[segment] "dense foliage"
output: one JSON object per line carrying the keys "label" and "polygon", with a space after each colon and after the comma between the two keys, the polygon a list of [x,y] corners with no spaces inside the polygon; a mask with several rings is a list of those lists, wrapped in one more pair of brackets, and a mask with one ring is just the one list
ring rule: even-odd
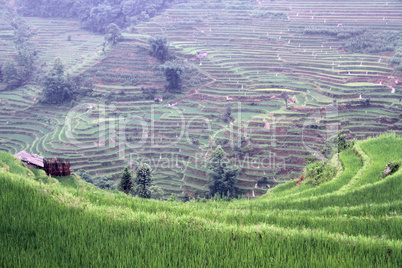
{"label": "dense foliage", "polygon": [[56,59],[53,67],[45,78],[43,85],[44,87],[43,92],[44,102],[50,104],[60,104],[67,101],[72,100],[74,96],[74,92],[77,91],[75,85],[71,80],[64,76],[64,66],[62,63],[60,58]]}
{"label": "dense foliage", "polygon": [[154,199],[158,200],[162,200],[164,196],[164,192],[161,187],[154,185],[149,187],[150,195],[151,198]]}
{"label": "dense foliage", "polygon": [[338,132],[337,136],[333,136],[326,140],[324,146],[323,150],[321,152],[325,158],[331,158],[334,154],[339,153],[345,150],[345,149],[353,147],[355,140],[347,141],[347,135],[340,132]]}
{"label": "dense foliage", "polygon": [[118,187],[119,190],[127,194],[130,194],[133,188],[133,181],[132,176],[128,168],[126,167],[123,172],[121,176],[121,178]]}
{"label": "dense foliage", "polygon": [[74,76],[65,76],[65,67],[62,62],[60,58],[57,58],[54,63],[54,65],[45,77],[43,83],[43,102],[49,104],[61,104],[65,102],[77,100],[79,98],[91,94],[93,87],[93,79],[89,77],[84,75]]}
{"label": "dense foliage", "polygon": [[138,168],[136,172],[135,181],[136,186],[135,193],[138,197],[145,198],[151,198],[151,193],[150,189],[152,181],[152,175],[150,166],[147,164],[141,164]]}
{"label": "dense foliage", "polygon": [[395,69],[393,69],[397,72],[402,73],[402,39],[399,39],[397,43],[394,56],[391,60],[391,64],[395,65]]}
{"label": "dense foliage", "polygon": [[166,90],[171,93],[182,93],[183,82],[183,78],[182,77],[185,69],[181,63],[177,61],[170,61],[165,63],[165,64],[161,66],[161,69],[165,76],[167,82],[165,86]]}
{"label": "dense foliage", "polygon": [[315,186],[319,185],[332,179],[335,175],[337,171],[336,166],[327,158],[332,158],[336,154],[340,153],[354,146],[356,140],[347,141],[347,135],[340,132],[339,131],[338,135],[326,140],[324,147],[322,151],[323,156],[328,159],[321,161],[315,160],[315,156],[306,157],[307,166],[304,169],[302,177],[310,183]]}
{"label": "dense foliage", "polygon": [[316,161],[306,166],[303,176],[312,184],[315,186],[319,185],[325,182],[330,180],[335,176],[336,172],[336,167],[332,166],[330,163],[321,161]]}
{"label": "dense foliage", "polygon": [[110,44],[114,45],[118,42],[122,40],[123,40],[121,30],[115,23],[111,23],[107,28],[107,33],[105,37],[105,41]]}
{"label": "dense foliage", "polygon": [[82,27],[95,32],[106,33],[107,27],[112,23],[116,23],[119,27],[124,28],[142,21],[146,21],[157,14],[161,10],[165,8],[168,0],[126,0],[122,1],[112,0],[92,0],[88,1],[66,0],[19,0],[15,1],[20,5],[20,14],[27,16],[54,17],[69,18],[76,18],[80,19]]}
{"label": "dense foliage", "polygon": [[344,27],[326,26],[328,27],[322,26],[308,26],[310,27],[306,27],[303,31],[303,34],[314,35],[326,35],[335,37],[338,39],[345,39],[362,34],[366,31],[366,29],[358,27]]}
{"label": "dense foliage", "polygon": [[150,55],[156,58],[163,63],[164,62],[168,59],[169,55],[169,44],[168,44],[166,36],[156,35],[155,37],[151,37],[147,40],[150,46]]}
{"label": "dense foliage", "polygon": [[394,51],[399,37],[398,33],[393,31],[383,31],[381,32],[366,32],[363,34],[354,37],[350,39],[344,44],[344,48],[349,52],[364,53],[376,53],[383,52]]}
{"label": "dense foliage", "polygon": [[10,22],[14,30],[14,44],[17,54],[16,58],[9,59],[3,63],[1,70],[2,76],[0,81],[3,85],[0,85],[0,90],[12,90],[32,80],[33,76],[38,70],[36,65],[38,52],[36,49],[35,45],[28,40],[35,35],[35,31],[31,29],[29,25],[21,18],[17,17]]}
{"label": "dense foliage", "polygon": [[238,196],[240,192],[239,188],[236,185],[236,179],[239,174],[241,170],[238,168],[230,164],[228,159],[225,157],[225,153],[220,145],[211,153],[211,154],[208,160],[208,164],[207,166],[210,179],[208,186],[209,189],[208,196],[213,198],[216,194],[220,197],[234,198]]}
{"label": "dense foliage", "polygon": [[2,81],[4,84],[4,89],[12,89],[16,88],[20,86],[22,81],[17,68],[16,62],[12,60],[8,60],[2,65],[1,69],[2,77]]}

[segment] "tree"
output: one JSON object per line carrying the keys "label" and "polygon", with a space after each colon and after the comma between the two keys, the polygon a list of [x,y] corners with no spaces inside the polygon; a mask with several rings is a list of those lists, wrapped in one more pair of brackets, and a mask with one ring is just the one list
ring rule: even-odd
{"label": "tree", "polygon": [[283,98],[285,102],[286,108],[288,108],[288,93],[284,91],[284,92],[281,93],[281,97]]}
{"label": "tree", "polygon": [[330,158],[336,153],[339,153],[343,151],[348,148],[350,148],[354,146],[355,140],[347,141],[346,139],[347,135],[346,134],[342,134],[339,131],[337,136],[335,136],[331,137],[325,141],[325,144],[323,149],[321,152],[325,157]]}
{"label": "tree", "polygon": [[53,67],[46,76],[43,84],[44,88],[42,93],[44,98],[43,102],[50,104],[61,104],[65,102],[77,99],[80,95],[84,96],[88,94],[93,88],[84,88],[84,90],[81,90],[81,86],[85,85],[84,81],[79,77],[65,77],[64,72],[65,72],[65,68],[60,58],[57,58],[54,63]]}
{"label": "tree", "polygon": [[74,84],[70,81],[59,75],[50,75],[45,78],[44,85],[43,94],[44,98],[44,102],[50,104],[60,104],[66,101],[74,99],[74,94],[75,88]]}
{"label": "tree", "polygon": [[35,46],[31,43],[27,42],[18,47],[18,55],[17,59],[19,76],[22,84],[23,83],[28,82],[31,78],[32,76],[35,72],[35,64],[37,57],[38,52],[35,48]]}
{"label": "tree", "polygon": [[239,193],[239,189],[235,185],[236,179],[240,172],[240,169],[236,167],[231,165],[225,157],[225,154],[221,146],[218,146],[212,153],[208,160],[208,166],[207,164],[208,172],[210,176],[210,180],[208,184],[209,192],[209,197],[213,197],[217,194],[222,197],[227,197],[232,198],[237,197]]}
{"label": "tree", "polygon": [[18,87],[21,85],[21,81],[20,77],[18,73],[16,62],[12,60],[7,60],[2,67],[2,70],[1,70],[3,78],[3,82],[5,85],[5,89],[13,89]]}
{"label": "tree", "polygon": [[53,75],[62,76],[64,75],[65,67],[60,58],[56,58],[52,69],[50,70],[50,74]]}
{"label": "tree", "polygon": [[150,46],[150,55],[156,58],[163,63],[164,62],[166,61],[169,55],[169,47],[168,49],[169,44],[168,44],[166,36],[157,35],[148,39],[148,42]]}
{"label": "tree", "polygon": [[21,17],[17,17],[11,21],[11,25],[14,29],[14,43],[17,49],[25,44],[33,34],[34,32],[30,27]]}
{"label": "tree", "polygon": [[171,93],[178,93],[178,94],[182,92],[182,76],[184,71],[184,67],[178,62],[174,61],[170,62],[167,62],[165,65],[161,66],[161,70],[162,70],[165,76],[167,83],[164,87]]}
{"label": "tree", "polygon": [[232,115],[232,107],[231,103],[227,103],[225,106],[225,112],[222,117],[222,120],[226,123],[230,123],[232,120],[231,113]]}
{"label": "tree", "polygon": [[107,32],[107,33],[105,37],[105,41],[112,44],[113,45],[117,43],[122,40],[123,37],[122,36],[121,29],[114,23],[110,23],[106,30]]}
{"label": "tree", "polygon": [[130,193],[133,187],[133,183],[132,176],[128,168],[129,167],[126,167],[123,172],[121,176],[121,179],[118,186],[118,190],[128,194]]}
{"label": "tree", "polygon": [[141,164],[136,173],[135,184],[136,182],[136,193],[139,197],[144,198],[149,198],[151,197],[151,193],[150,188],[152,180],[151,167],[147,164]]}

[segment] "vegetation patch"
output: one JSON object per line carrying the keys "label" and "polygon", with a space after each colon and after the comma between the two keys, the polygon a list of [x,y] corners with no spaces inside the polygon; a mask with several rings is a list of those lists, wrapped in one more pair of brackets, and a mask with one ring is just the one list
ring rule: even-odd
{"label": "vegetation patch", "polygon": [[255,91],[269,92],[273,91],[271,92],[295,92],[292,90],[287,89],[275,88],[268,88],[264,89],[255,89]]}
{"label": "vegetation patch", "polygon": [[382,173],[382,177],[385,177],[394,173],[399,170],[399,169],[402,165],[402,160],[398,160],[400,161],[391,162],[387,163],[386,168]]}
{"label": "vegetation patch", "polygon": [[308,26],[310,27],[306,27],[303,31],[303,34],[310,35],[324,35],[336,37],[338,39],[346,39],[357,36],[363,34],[366,30],[365,28],[357,27],[342,27],[328,26],[330,27],[322,26]]}
{"label": "vegetation patch", "polygon": [[367,82],[352,82],[344,84],[344,86],[351,87],[358,87],[373,86],[377,86],[376,84]]}
{"label": "vegetation patch", "polygon": [[367,32],[361,35],[353,37],[344,43],[344,47],[348,52],[363,53],[372,53],[387,52],[394,51],[397,43],[400,37],[398,32],[394,31],[383,31],[381,32]]}
{"label": "vegetation patch", "polygon": [[336,167],[328,163],[328,162],[317,161],[315,162],[310,164],[306,166],[303,176],[308,182],[315,186],[317,186],[332,179],[335,176],[336,172]]}

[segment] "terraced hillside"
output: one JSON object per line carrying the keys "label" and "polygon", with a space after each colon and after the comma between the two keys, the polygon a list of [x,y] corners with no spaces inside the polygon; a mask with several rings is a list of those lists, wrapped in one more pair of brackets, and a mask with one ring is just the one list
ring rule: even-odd
{"label": "terraced hillside", "polygon": [[68,72],[72,74],[82,72],[86,69],[97,63],[102,56],[102,47],[104,40],[104,36],[92,34],[84,30],[80,29],[79,23],[74,20],[54,19],[56,18],[47,19],[32,17],[27,17],[23,19],[36,31],[35,35],[30,41],[39,47],[39,60],[45,63],[46,65],[51,66],[56,58],[61,58]]}
{"label": "terraced hillside", "polygon": [[[325,139],[340,130],[351,137],[362,138],[372,136],[387,130],[401,131],[401,76],[394,73],[390,61],[393,53],[365,54],[347,53],[341,48],[345,40],[331,36],[303,34],[303,30],[310,26],[328,27],[335,29],[352,26],[365,28],[369,31],[400,30],[402,19],[402,3],[398,1],[300,1],[258,1],[253,4],[245,4],[242,0],[223,3],[212,1],[195,1],[175,4],[161,15],[137,26],[133,32],[124,34],[125,40],[112,48],[105,54],[96,54],[96,45],[102,38],[98,36],[94,40],[82,33],[72,36],[73,44],[68,43],[67,38],[71,31],[77,31],[77,25],[70,21],[28,18],[40,30],[35,40],[44,49],[43,60],[50,64],[55,56],[63,56],[73,73],[86,72],[94,77],[97,83],[95,98],[86,99],[68,114],[69,107],[52,108],[35,105],[40,89],[32,86],[1,94],[1,149],[13,152],[25,149],[50,157],[59,156],[70,159],[75,170],[82,168],[97,176],[109,176],[119,173],[127,165],[145,161],[151,164],[158,184],[169,193],[193,193],[204,186],[207,181],[205,163],[209,153],[216,143],[222,143],[227,154],[238,155],[232,159],[243,168],[238,183],[250,195],[259,195],[267,190],[254,187],[260,177],[268,177],[270,187],[299,176],[305,162],[303,156],[320,152]],[[186,93],[156,105],[153,101],[142,99],[142,88],[154,87],[162,95],[164,79],[156,69],[159,64],[147,52],[147,38],[157,34],[164,34],[168,37],[172,50],[191,70],[186,74]],[[232,115],[235,121],[230,125],[216,119],[224,112],[228,103],[232,104]],[[209,57],[200,61],[195,57],[196,51],[206,51]],[[53,44],[60,44],[61,52],[47,49]]]}
{"label": "terraced hillside", "polygon": [[44,176],[37,170],[30,171],[21,166],[11,155],[0,151],[0,232],[0,262],[4,266],[87,266],[141,266],[232,267],[236,266],[349,267],[400,267],[402,263],[402,222],[401,218],[402,168],[384,178],[380,176],[387,162],[402,162],[402,139],[393,134],[357,143],[354,147],[339,154],[340,171],[335,178],[314,188],[307,180],[298,186],[294,180],[269,190],[266,196],[253,200],[194,202],[166,202],[134,198],[118,192],[104,191],[82,181],[78,177],[53,179]]}
{"label": "terraced hillside", "polygon": [[4,3],[0,3],[0,9],[1,7],[0,14],[0,54],[3,62],[5,59],[9,59],[12,57],[16,56],[16,52],[15,48],[13,44],[14,29],[10,24],[11,19],[12,17],[6,8]]}

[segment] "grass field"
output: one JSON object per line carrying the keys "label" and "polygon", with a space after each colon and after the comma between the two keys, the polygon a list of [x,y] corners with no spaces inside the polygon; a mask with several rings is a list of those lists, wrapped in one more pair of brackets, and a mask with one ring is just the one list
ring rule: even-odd
{"label": "grass field", "polygon": [[[156,182],[166,191],[166,195],[192,193],[206,185],[207,175],[205,168],[200,165],[214,148],[215,138],[238,139],[245,135],[253,149],[246,154],[261,162],[269,155],[270,161],[283,165],[268,165],[257,170],[251,165],[244,165],[238,184],[251,197],[256,180],[267,175],[272,185],[291,180],[300,175],[304,164],[303,156],[310,154],[308,147],[317,152],[322,149],[326,134],[333,124],[350,138],[364,139],[389,130],[401,133],[402,93],[401,75],[393,73],[392,53],[367,54],[349,53],[341,49],[344,41],[331,36],[303,34],[303,28],[311,26],[328,27],[334,29],[351,26],[365,28],[369,31],[399,31],[402,23],[401,1],[316,1],[300,0],[290,3],[282,1],[258,1],[252,5],[237,1],[223,3],[196,0],[190,2],[174,4],[158,16],[136,26],[133,33],[124,33],[125,40],[102,51],[103,36],[93,34],[79,28],[79,21],[47,18],[25,18],[38,33],[31,40],[39,50],[39,59],[47,66],[52,66],[55,57],[61,57],[71,75],[85,73],[95,79],[95,95],[84,99],[73,108],[69,103],[57,108],[38,104],[42,89],[40,85],[29,85],[10,92],[0,92],[0,149],[13,153],[26,150],[48,157],[62,157],[70,160],[73,170],[85,169],[94,177],[114,177],[132,162],[132,156],[155,162],[166,159],[167,167],[154,165]],[[185,78],[185,92],[159,104],[141,98],[141,88],[155,87],[161,95],[165,81],[156,70],[159,64],[155,59],[149,56],[147,38],[157,34],[165,34],[170,42],[171,50],[191,70]],[[3,37],[0,55],[4,58],[10,58],[15,54],[10,26],[2,22],[0,32]],[[232,106],[234,121],[232,126],[217,120],[229,102]],[[137,118],[128,122],[122,136],[118,123],[120,118]],[[208,58],[200,62],[195,55],[200,50],[208,52]],[[287,93],[290,100],[286,109],[282,93]],[[223,149],[231,155],[234,148],[227,146]],[[134,146],[142,140],[146,140],[139,149]],[[337,105],[336,113],[331,107],[335,100]],[[177,105],[169,108],[168,103],[175,101]],[[257,195],[263,193],[268,189],[259,189]],[[370,99],[370,105],[364,105],[365,99]]]}
{"label": "grass field", "polygon": [[343,167],[338,175],[327,183],[314,187],[306,183],[296,187],[294,181],[283,184],[271,190],[264,196],[255,200],[211,201],[206,203],[190,202],[185,203],[147,200],[129,197],[121,193],[100,190],[74,176],[67,178],[43,180],[41,172],[26,170],[10,155],[0,151],[0,263],[4,267],[107,266],[164,267],[168,266],[205,267],[232,267],[236,266],[265,267],[269,266],[276,267],[290,266],[295,267],[398,267],[402,265],[401,170],[384,178],[380,178],[385,162],[402,159],[402,138],[389,134],[375,139],[360,142],[352,149],[342,152],[339,157]]}

